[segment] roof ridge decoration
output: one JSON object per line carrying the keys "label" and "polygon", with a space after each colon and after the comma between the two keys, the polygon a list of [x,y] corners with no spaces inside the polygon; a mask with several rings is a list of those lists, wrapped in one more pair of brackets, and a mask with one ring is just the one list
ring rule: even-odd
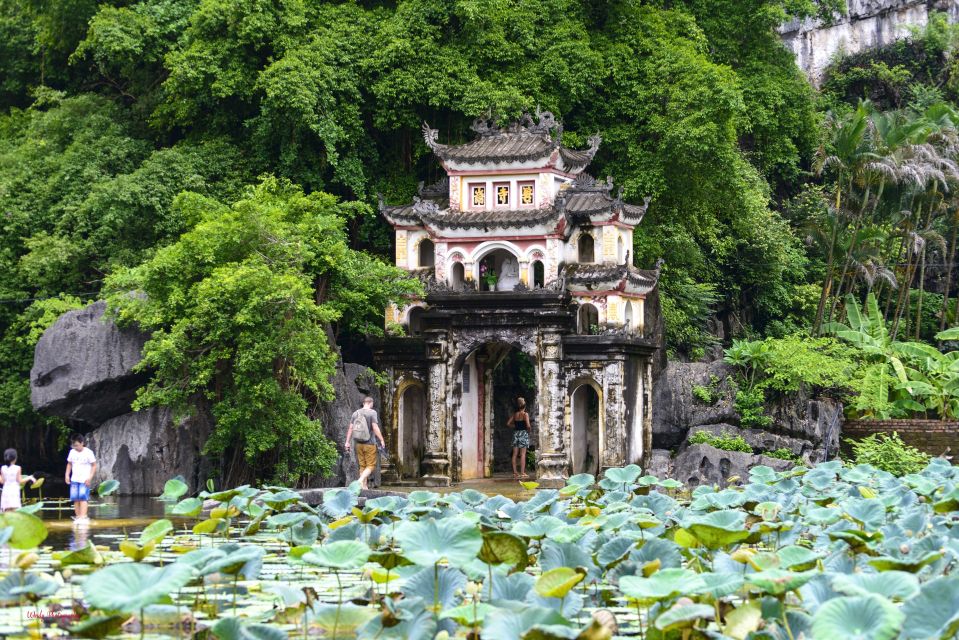
{"label": "roof ridge decoration", "polygon": [[534,116],[527,112],[504,127],[497,126],[495,118],[491,114],[475,119],[470,128],[477,136],[471,141],[459,145],[441,144],[438,139],[438,129],[433,129],[424,120],[422,130],[425,143],[440,159],[468,163],[509,162],[522,162],[547,158],[558,151],[568,170],[581,170],[588,165],[598,150],[602,140],[598,133],[588,137],[589,148],[581,150],[567,148],[562,145],[563,125],[551,112],[537,109]]}

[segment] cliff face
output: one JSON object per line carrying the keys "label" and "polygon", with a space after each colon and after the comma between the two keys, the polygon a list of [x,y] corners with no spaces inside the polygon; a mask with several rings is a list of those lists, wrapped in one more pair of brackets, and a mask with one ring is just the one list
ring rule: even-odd
{"label": "cliff face", "polygon": [[[142,358],[142,348],[149,336],[133,329],[121,329],[104,317],[105,302],[96,302],[84,308],[63,314],[43,335],[37,344],[31,376],[31,398],[34,408],[44,414],[63,418],[75,429],[88,435],[91,448],[98,457],[98,470],[95,483],[113,478],[120,481],[120,494],[158,495],[169,478],[179,475],[186,479],[192,491],[198,489],[215,470],[210,460],[203,455],[203,447],[213,428],[213,419],[206,404],[198,400],[193,416],[176,421],[170,411],[160,408],[130,411],[137,390],[147,379],[146,374],[132,371]],[[337,400],[320,407],[320,417],[326,434],[341,447],[351,412],[360,406],[364,394],[375,395],[376,388],[362,366],[348,363],[339,367],[333,381]],[[351,455],[340,460],[332,478],[316,480],[315,486],[341,486],[358,477],[355,460]],[[66,450],[52,454],[65,460]],[[38,444],[20,448],[27,452]]]}
{"label": "cliff face", "polygon": [[831,25],[817,20],[794,20],[782,26],[780,31],[783,41],[796,57],[797,64],[809,77],[813,83],[818,85],[826,68],[838,53],[853,54],[871,48],[880,47],[909,35],[909,26],[926,26],[931,12],[940,11],[947,13],[952,21],[959,21],[959,3],[954,0],[847,0],[848,11],[846,15],[837,17]]}

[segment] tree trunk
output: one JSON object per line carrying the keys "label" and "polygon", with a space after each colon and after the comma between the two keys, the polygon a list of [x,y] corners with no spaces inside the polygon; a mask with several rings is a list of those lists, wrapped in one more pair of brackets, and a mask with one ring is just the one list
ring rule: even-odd
{"label": "tree trunk", "polygon": [[[945,330],[946,326],[952,281],[953,263],[955,255],[955,249],[958,225],[954,214],[952,218],[952,231],[949,245],[949,250],[946,268],[946,280],[944,292],[940,323],[940,331]],[[957,302],[959,302],[959,296],[957,296]]]}

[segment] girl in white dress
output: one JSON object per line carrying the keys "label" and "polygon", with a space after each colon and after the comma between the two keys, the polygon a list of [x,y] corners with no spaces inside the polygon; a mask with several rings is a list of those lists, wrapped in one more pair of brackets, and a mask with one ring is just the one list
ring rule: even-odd
{"label": "girl in white dress", "polygon": [[17,459],[17,453],[15,449],[7,449],[4,453],[4,460],[6,464],[0,468],[0,482],[3,486],[0,496],[0,509],[5,512],[21,508],[21,485],[26,482],[35,482],[34,476],[21,477],[21,467],[15,464]]}

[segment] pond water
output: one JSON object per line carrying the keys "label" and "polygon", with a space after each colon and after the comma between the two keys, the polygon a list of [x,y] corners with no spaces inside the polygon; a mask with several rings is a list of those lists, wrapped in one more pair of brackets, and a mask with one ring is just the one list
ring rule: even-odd
{"label": "pond water", "polygon": [[[90,501],[88,514],[91,520],[89,524],[78,526],[72,520],[74,512],[72,504],[65,499],[45,500],[44,507],[38,515],[46,522],[49,534],[44,543],[55,551],[64,550],[74,550],[85,547],[89,540],[96,544],[107,544],[105,540],[98,540],[98,537],[110,537],[119,534],[139,532],[153,521],[164,516],[165,503],[151,496],[112,496],[112,497]],[[170,518],[175,524],[179,524],[178,518]]]}

